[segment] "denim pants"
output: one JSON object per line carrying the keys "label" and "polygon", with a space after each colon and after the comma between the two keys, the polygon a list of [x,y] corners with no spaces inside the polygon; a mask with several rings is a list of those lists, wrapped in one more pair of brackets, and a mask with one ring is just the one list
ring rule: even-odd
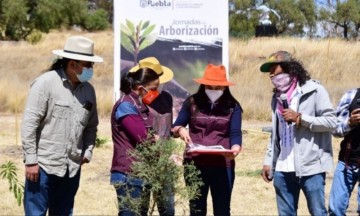
{"label": "denim pants", "polygon": [[[352,192],[356,184],[359,180],[360,174],[359,167],[355,165],[349,165],[347,169],[343,161],[339,161],[335,170],[329,199],[329,215],[345,215],[349,204],[349,200]],[[357,198],[358,200],[358,204],[360,203],[359,194]],[[358,190],[360,189],[358,184]],[[358,211],[359,213],[359,208]]]}
{"label": "denim pants", "polygon": [[302,190],[306,198],[307,202],[307,206],[309,211],[311,215],[316,216],[327,215],[327,211],[325,205],[325,196],[324,191],[325,183],[325,179],[326,173],[321,173],[317,174],[308,176],[297,177],[294,172],[281,172],[275,171],[274,176],[274,185],[276,193],[277,206],[279,215],[289,216],[292,215],[297,215],[298,204],[299,198],[300,190]]}
{"label": "denim pants", "polygon": [[[139,211],[140,215],[146,216],[148,211],[149,206],[150,194],[150,185],[145,185],[143,180],[139,179],[129,179],[127,175],[123,173],[119,172],[112,172],[111,175],[111,184],[115,187],[117,195],[119,210],[118,215],[125,216],[132,216],[137,215],[136,213],[128,203],[123,201],[129,197],[134,198],[141,198],[141,203]],[[169,184],[169,187],[164,187],[164,193],[160,194],[156,200],[160,216],[174,216],[175,212],[174,194],[172,188]]]}
{"label": "denim pants", "polygon": [[49,210],[48,215],[62,215],[60,216],[68,215],[72,215],[73,212],[74,200],[76,194],[79,186],[80,176],[80,169],[74,177],[70,178],[68,171],[64,177],[59,177],[55,175],[47,174],[44,170],[40,168],[39,177],[38,182],[33,182],[26,179],[25,183],[24,198],[24,207],[25,215],[29,216],[33,216],[35,215],[39,216],[41,215],[45,216],[48,209]]}
{"label": "denim pants", "polygon": [[[203,216],[207,215],[207,199],[209,188],[211,193],[212,198],[213,210],[214,215],[220,215],[224,216],[226,215],[230,215],[230,211],[231,195],[235,177],[234,168],[222,167],[196,167],[201,172],[200,177],[203,183],[203,184],[200,188],[200,195],[197,199],[193,199],[189,201],[190,207],[190,215],[192,216],[196,215]],[[191,182],[188,181],[186,177],[186,171],[184,172],[185,180],[187,185],[191,185]]]}

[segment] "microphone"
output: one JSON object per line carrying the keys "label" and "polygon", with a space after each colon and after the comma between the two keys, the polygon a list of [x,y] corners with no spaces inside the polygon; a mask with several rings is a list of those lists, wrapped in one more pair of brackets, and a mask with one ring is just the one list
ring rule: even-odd
{"label": "microphone", "polygon": [[[280,97],[281,102],[282,100],[282,104],[284,109],[288,109],[289,108],[287,100],[287,95],[285,94],[281,94]],[[287,122],[289,126],[291,123],[291,122]]]}
{"label": "microphone", "polygon": [[287,95],[286,94],[282,94],[281,93],[280,98],[282,102],[283,107],[284,109],[288,109],[289,108],[287,100]]}

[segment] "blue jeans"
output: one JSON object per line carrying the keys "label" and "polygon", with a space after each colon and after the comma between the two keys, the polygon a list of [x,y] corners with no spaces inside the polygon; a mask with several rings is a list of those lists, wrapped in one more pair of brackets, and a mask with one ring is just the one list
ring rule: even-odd
{"label": "blue jeans", "polygon": [[[200,177],[204,185],[200,187],[200,195],[197,199],[193,199],[189,201],[190,207],[190,215],[192,216],[196,215],[203,216],[207,215],[207,199],[209,188],[211,193],[212,198],[214,215],[220,215],[224,216],[226,215],[230,215],[230,211],[231,195],[234,181],[235,177],[234,168],[220,167],[197,167],[200,172],[201,172]],[[185,171],[185,181],[187,185],[191,185],[192,182],[189,182],[186,177],[186,169]]]}
{"label": "blue jeans", "polygon": [[[349,204],[349,200],[352,192],[356,184],[360,178],[360,174],[359,167],[355,165],[350,165],[347,169],[343,161],[339,161],[335,170],[329,199],[329,215],[345,215]],[[358,194],[358,205],[360,202]],[[358,184],[358,190],[360,189]],[[359,213],[359,208],[358,211]]]}
{"label": "blue jeans", "polygon": [[40,168],[39,178],[38,182],[33,182],[26,179],[25,183],[24,198],[24,207],[25,215],[32,216],[36,215],[38,216],[42,215],[46,215],[47,210],[49,210],[48,215],[72,215],[73,212],[74,200],[76,194],[79,186],[80,174],[80,169],[74,177],[70,178],[69,177],[68,171],[64,177],[59,177],[55,175],[47,174],[44,170]]}
{"label": "blue jeans", "polygon": [[326,174],[322,173],[308,176],[298,177],[295,174],[295,172],[281,172],[275,171],[274,176],[274,185],[276,193],[277,206],[279,215],[284,215],[288,216],[293,215],[297,215],[298,204],[300,191],[301,189],[306,197],[308,209],[311,215],[320,216],[322,215],[327,216],[327,211],[325,205],[325,197],[324,193],[325,179]]}
{"label": "blue jeans", "polygon": [[[123,199],[127,197],[137,198],[141,198],[142,203],[140,207],[140,214],[146,216],[148,211],[150,196],[150,185],[145,185],[142,179],[129,179],[126,174],[119,172],[112,172],[111,175],[111,184],[115,187],[117,194],[119,209],[118,215],[125,216],[133,216],[137,214],[128,206],[126,202],[122,202]],[[175,215],[175,210],[174,195],[172,187],[169,185],[165,185],[163,193],[159,194],[155,200],[158,206],[159,214],[162,216],[171,216]]]}

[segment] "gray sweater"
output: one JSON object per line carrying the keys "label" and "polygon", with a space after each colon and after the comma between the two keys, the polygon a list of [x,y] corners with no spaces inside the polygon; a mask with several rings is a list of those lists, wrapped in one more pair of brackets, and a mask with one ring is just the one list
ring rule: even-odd
{"label": "gray sweater", "polygon": [[[299,100],[299,104],[296,111],[302,114],[301,121],[301,125],[294,130],[294,155],[296,176],[307,176],[325,172],[333,169],[332,135],[331,132],[337,127],[337,120],[335,111],[332,105],[326,89],[315,80],[308,80],[301,88],[301,95]],[[275,169],[277,160],[280,152],[279,139],[277,134],[278,128],[278,121],[276,113],[276,98],[274,94],[272,101],[272,132],[265,156],[264,165],[268,165],[271,166],[272,174]]]}

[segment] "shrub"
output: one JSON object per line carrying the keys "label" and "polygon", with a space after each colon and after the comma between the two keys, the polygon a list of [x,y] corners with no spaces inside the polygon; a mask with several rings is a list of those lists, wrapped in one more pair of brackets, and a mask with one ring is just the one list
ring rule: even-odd
{"label": "shrub", "polygon": [[104,30],[108,27],[108,23],[107,19],[108,15],[106,11],[102,9],[99,9],[85,17],[85,21],[84,26],[86,30],[93,31]]}
{"label": "shrub", "polygon": [[95,147],[98,148],[102,147],[102,146],[108,142],[108,138],[104,137],[97,136],[95,142]]}
{"label": "shrub", "polygon": [[[199,195],[199,187],[203,184],[199,177],[200,173],[193,164],[182,165],[173,161],[173,157],[182,151],[182,145],[177,142],[173,139],[167,140],[162,140],[154,143],[149,139],[147,141],[137,146],[137,148],[128,154],[136,159],[132,166],[132,171],[128,176],[129,179],[134,178],[142,179],[145,183],[145,189],[150,191],[152,198],[150,201],[150,205],[148,214],[153,215],[156,203],[155,200],[159,200],[163,201],[169,198],[170,196],[175,195],[176,199],[175,203],[183,209],[185,215],[185,208],[188,204],[188,200],[197,198]],[[135,198],[131,197],[131,191],[128,190],[126,197],[120,200],[122,206],[127,206],[137,214],[140,214],[140,206],[147,201],[142,198]],[[188,181],[192,182],[191,186],[186,186],[183,180],[184,170],[186,170],[186,176]]]}
{"label": "shrub", "polygon": [[33,30],[26,38],[26,41],[34,45],[35,44],[39,42],[41,40],[42,36],[41,32],[37,30]]}

